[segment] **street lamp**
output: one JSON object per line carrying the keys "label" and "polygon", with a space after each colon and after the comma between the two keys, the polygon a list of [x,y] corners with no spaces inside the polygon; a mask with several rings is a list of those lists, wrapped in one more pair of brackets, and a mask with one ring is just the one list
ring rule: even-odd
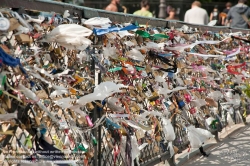
{"label": "street lamp", "polygon": [[159,13],[158,17],[164,19],[166,18],[166,1],[164,0],[160,0],[159,10],[160,8]]}

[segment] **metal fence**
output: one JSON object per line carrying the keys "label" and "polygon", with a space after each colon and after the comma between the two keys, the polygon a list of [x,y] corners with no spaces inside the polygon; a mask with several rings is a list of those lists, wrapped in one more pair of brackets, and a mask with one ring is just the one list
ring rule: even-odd
{"label": "metal fence", "polygon": [[[4,7],[13,7],[18,8],[21,6],[25,9],[30,9],[42,11],[54,11],[60,13],[67,9],[71,12],[77,12],[84,18],[88,18],[100,16],[103,17],[108,17],[113,20],[124,22],[133,19],[141,23],[147,23],[150,19],[150,24],[155,26],[168,27],[172,26],[179,27],[187,23],[173,21],[171,22],[159,19],[152,19],[143,17],[139,17],[131,15],[127,15],[116,13],[112,13],[105,11],[71,5],[55,2],[49,2],[41,0],[37,1],[19,0],[4,0],[1,5]],[[116,131],[108,126],[104,122],[103,126],[100,126],[91,133],[86,133],[88,140],[85,140],[90,142],[92,133],[97,139],[99,145],[92,147],[94,151],[89,158],[89,164],[96,166],[109,166],[113,165],[126,166],[126,160],[120,152],[116,157],[113,152],[115,144],[119,145],[122,143],[114,139]],[[161,129],[159,129],[159,139],[156,141],[151,141],[150,138],[140,140],[150,144],[142,150],[138,162],[143,166],[156,164],[162,161],[168,160],[171,165],[173,165],[173,161],[170,157],[170,153],[167,149],[168,144],[164,143],[165,137]],[[187,110],[181,110],[187,112],[187,120],[180,115],[175,115],[173,119],[173,124],[176,135],[176,139],[173,144],[179,149],[179,153],[186,149],[189,143],[188,141],[186,132],[181,125],[185,120],[185,123],[190,123],[194,125],[198,124],[200,128],[205,128],[203,121],[197,122],[193,116],[194,115],[189,114]],[[19,125],[29,132],[32,136],[36,135],[37,126],[26,126],[27,122],[37,116],[34,105],[30,104],[23,106],[17,101],[12,101],[12,111],[19,109],[18,119],[20,120]],[[48,124],[48,136],[56,145],[57,138],[62,138],[67,135],[67,131],[60,131],[56,130],[57,126],[46,119],[41,120]],[[249,30],[235,29],[231,29],[227,27],[212,27],[197,25],[192,25],[192,27],[196,27],[204,30],[219,31],[221,30],[234,32],[239,30],[247,32]],[[65,121],[69,124],[76,123],[66,117],[71,113],[66,110],[62,110],[60,114],[59,113],[57,119]],[[3,141],[1,146],[4,147],[8,145],[13,141],[20,142],[16,136],[7,136],[5,140]],[[98,110],[98,106],[93,103],[95,105],[92,116],[93,120],[102,117],[102,113]],[[18,130],[16,126],[9,128],[14,131]],[[33,142],[38,141],[37,137],[32,139]],[[73,145],[69,147],[74,151]],[[58,109],[52,110],[57,113]],[[109,128],[108,133],[105,128]],[[134,161],[136,166],[137,161]],[[45,89],[47,88],[40,85]],[[79,126],[81,124],[75,124]]]}

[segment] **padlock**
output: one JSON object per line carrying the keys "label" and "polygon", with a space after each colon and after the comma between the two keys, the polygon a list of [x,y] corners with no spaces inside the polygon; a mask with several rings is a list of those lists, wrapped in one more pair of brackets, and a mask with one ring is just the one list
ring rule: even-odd
{"label": "padlock", "polygon": [[25,34],[19,34],[15,36],[18,42],[25,43],[31,43],[32,41],[32,40],[29,35]]}
{"label": "padlock", "polygon": [[90,102],[86,104],[87,109],[90,111],[91,111],[95,108],[93,104],[91,103],[93,102]]}
{"label": "padlock", "polygon": [[7,31],[10,27],[10,22],[7,18],[6,19],[0,11],[0,17],[1,15],[0,20],[0,31]]}
{"label": "padlock", "polygon": [[45,90],[39,90],[34,93],[36,94],[38,98],[43,99],[47,99],[48,97],[48,96]]}
{"label": "padlock", "polygon": [[155,136],[155,140],[158,142],[162,141],[161,140],[161,138],[160,134],[158,134]]}

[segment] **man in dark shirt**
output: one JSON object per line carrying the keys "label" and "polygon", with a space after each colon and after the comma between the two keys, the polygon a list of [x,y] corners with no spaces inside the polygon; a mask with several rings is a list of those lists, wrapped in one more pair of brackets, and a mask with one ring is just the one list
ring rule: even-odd
{"label": "man in dark shirt", "polygon": [[240,28],[247,29],[250,24],[249,20],[250,14],[250,8],[246,5],[245,4],[246,0],[239,0],[237,5],[233,6],[229,11],[227,17],[227,22],[231,20],[230,24],[231,24],[230,26],[234,28]]}
{"label": "man in dark shirt", "polygon": [[231,2],[227,2],[226,4],[226,8],[222,11],[227,14],[228,14],[229,11],[232,6],[232,3]]}

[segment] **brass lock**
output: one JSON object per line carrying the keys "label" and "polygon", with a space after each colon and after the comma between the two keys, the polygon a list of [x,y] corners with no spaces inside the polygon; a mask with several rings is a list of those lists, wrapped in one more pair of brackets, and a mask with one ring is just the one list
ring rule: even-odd
{"label": "brass lock", "polygon": [[94,105],[90,102],[86,104],[87,109],[90,111],[92,111],[94,109]]}

